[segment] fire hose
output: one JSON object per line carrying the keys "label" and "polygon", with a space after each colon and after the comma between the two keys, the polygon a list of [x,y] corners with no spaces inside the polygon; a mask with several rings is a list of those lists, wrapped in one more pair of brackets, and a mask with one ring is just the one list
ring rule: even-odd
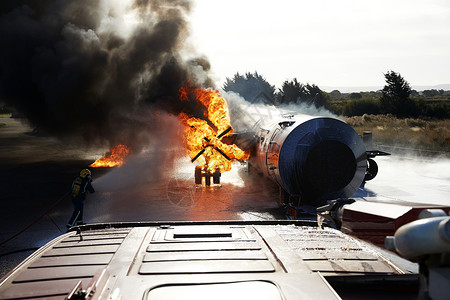
{"label": "fire hose", "polygon": [[69,191],[62,196],[56,201],[38,217],[32,222],[21,230],[5,240],[1,242],[0,241],[0,246],[1,246],[20,235],[39,221],[52,210],[64,199],[70,195],[70,191]]}

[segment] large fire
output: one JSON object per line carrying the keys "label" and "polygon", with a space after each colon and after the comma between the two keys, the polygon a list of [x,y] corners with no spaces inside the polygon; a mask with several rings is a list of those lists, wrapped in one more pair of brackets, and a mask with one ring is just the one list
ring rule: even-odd
{"label": "large fire", "polygon": [[233,132],[230,123],[226,101],[222,98],[217,90],[205,89],[186,87],[182,87],[179,92],[181,101],[191,101],[189,95],[195,96],[195,101],[199,101],[206,109],[205,116],[209,121],[189,116],[184,113],[180,113],[178,117],[186,126],[184,130],[184,134],[187,152],[193,161],[197,161],[203,166],[205,171],[213,172],[219,168],[221,173],[231,170],[231,164],[233,160],[244,160],[248,159],[250,154],[245,152],[234,145],[228,145],[220,141],[222,137],[229,135]]}
{"label": "large fire", "polygon": [[109,153],[106,154],[105,157],[99,159],[90,165],[90,167],[111,167],[118,166],[118,167],[122,166],[125,162],[126,157],[128,156],[130,152],[130,148],[128,146],[119,144],[111,148]]}

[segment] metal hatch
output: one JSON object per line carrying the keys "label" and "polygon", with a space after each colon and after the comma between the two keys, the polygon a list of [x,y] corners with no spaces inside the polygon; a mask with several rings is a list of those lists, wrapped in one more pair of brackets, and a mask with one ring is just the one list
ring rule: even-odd
{"label": "metal hatch", "polygon": [[192,284],[175,284],[160,286],[154,288],[146,292],[143,299],[161,300],[172,299],[179,299],[181,294],[184,300],[223,299],[243,300],[254,299],[269,299],[273,300],[280,299],[285,299],[282,294],[280,288],[272,282],[259,280],[250,280],[252,281],[230,282],[214,283]]}
{"label": "metal hatch", "polygon": [[142,275],[159,274],[196,274],[219,273],[241,273],[264,272],[274,272],[275,270],[260,246],[246,227],[234,226],[177,226],[179,227],[158,228],[148,246],[138,273]]}
{"label": "metal hatch", "polygon": [[173,236],[174,239],[193,238],[201,239],[204,238],[232,238],[232,232],[230,228],[222,227],[210,227],[188,226],[183,227],[178,227],[174,229]]}

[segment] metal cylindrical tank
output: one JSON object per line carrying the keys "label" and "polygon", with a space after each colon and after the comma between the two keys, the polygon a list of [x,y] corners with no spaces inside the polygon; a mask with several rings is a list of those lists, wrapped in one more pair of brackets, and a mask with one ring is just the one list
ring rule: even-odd
{"label": "metal cylindrical tank", "polygon": [[337,119],[326,117],[316,117],[303,115],[288,119],[282,119],[265,129],[260,130],[256,147],[256,164],[261,171],[274,180],[289,194],[300,197],[302,203],[317,206],[325,204],[327,200],[346,197],[351,197],[361,184],[364,179],[367,166],[366,150],[363,141],[351,126]]}

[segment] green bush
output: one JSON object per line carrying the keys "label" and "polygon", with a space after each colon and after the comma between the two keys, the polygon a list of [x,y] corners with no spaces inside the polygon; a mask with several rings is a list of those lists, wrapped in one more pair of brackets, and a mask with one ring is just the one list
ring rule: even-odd
{"label": "green bush", "polygon": [[379,100],[375,99],[354,99],[356,100],[347,101],[343,108],[343,109],[342,113],[346,116],[361,116],[365,114],[371,114],[375,115],[380,113],[380,105]]}
{"label": "green bush", "polygon": [[[361,98],[363,99],[344,100],[331,102],[330,109],[335,114],[349,117],[356,116],[361,116],[365,114],[377,115],[383,113],[379,99],[373,98]],[[439,119],[450,119],[450,104],[446,102],[435,103],[426,101],[422,99],[414,99],[408,106],[400,108],[403,113],[399,115],[392,114],[397,117],[404,117],[406,114],[414,118]]]}
{"label": "green bush", "polygon": [[446,119],[450,118],[450,106],[446,103],[435,103],[431,104],[426,105],[426,116],[429,117],[440,119]]}

